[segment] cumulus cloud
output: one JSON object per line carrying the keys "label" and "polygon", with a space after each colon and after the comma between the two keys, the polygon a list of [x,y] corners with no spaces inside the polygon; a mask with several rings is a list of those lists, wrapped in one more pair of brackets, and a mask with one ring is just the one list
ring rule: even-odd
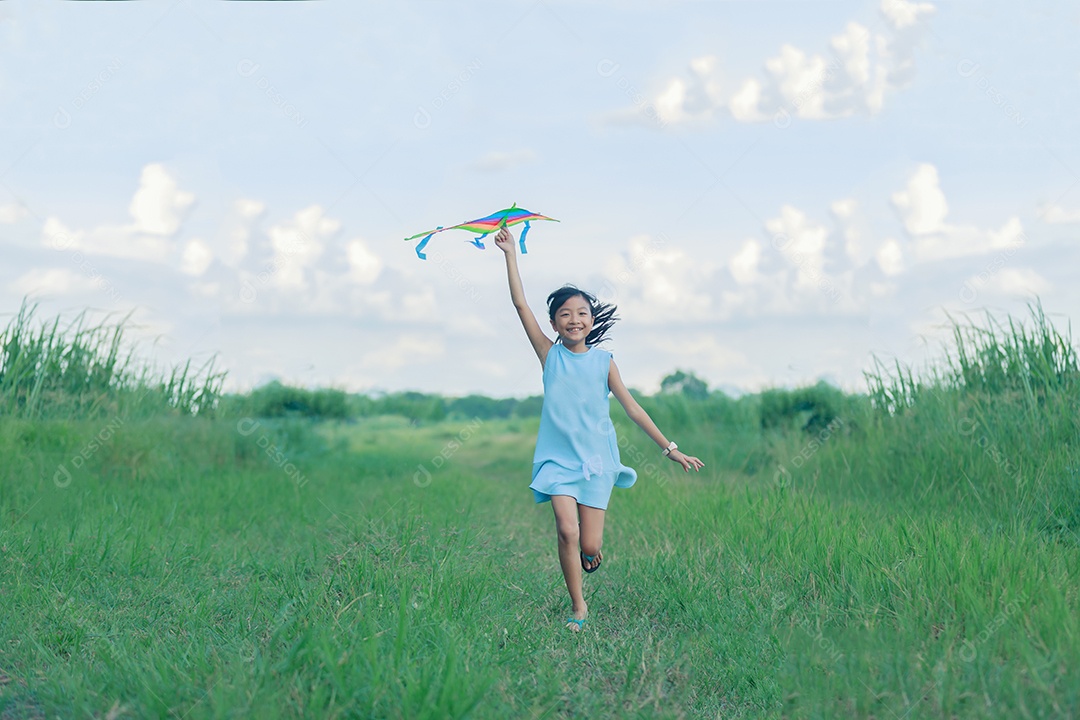
{"label": "cumulus cloud", "polygon": [[204,274],[213,260],[213,253],[206,243],[199,239],[192,239],[185,245],[182,256],[180,269],[183,273],[194,276],[200,276]]}
{"label": "cumulus cloud", "polygon": [[134,232],[168,236],[174,235],[179,228],[185,215],[195,201],[193,194],[179,190],[177,183],[161,164],[149,164],[142,170],[139,186],[129,206],[129,212],[135,222],[131,228]]}
{"label": "cumulus cloud", "polygon": [[248,254],[250,242],[255,226],[264,214],[266,209],[263,203],[255,200],[243,198],[233,202],[229,215],[224,224],[215,244],[217,249],[217,254],[222,263],[230,267],[236,267]]}
{"label": "cumulus cloud", "polygon": [[891,200],[903,223],[905,229],[912,240],[912,255],[916,261],[922,262],[974,255],[1024,244],[1026,238],[1019,218],[1014,216],[1008,219],[999,230],[985,230],[969,225],[954,225],[947,223],[948,205],[936,167],[924,162],[911,175],[905,188],[893,194]]}
{"label": "cumulus cloud", "polygon": [[596,294],[601,301],[617,301],[627,314],[644,323],[670,323],[675,316],[682,321],[698,319],[712,319],[712,307],[711,278],[715,270],[713,264],[690,256],[680,247],[673,247],[664,239],[641,235],[630,238],[627,252],[612,257],[606,269],[607,279]]}
{"label": "cumulus cloud", "polygon": [[854,199],[848,198],[832,202],[830,206],[830,211],[841,230],[845,241],[844,249],[847,256],[857,264],[861,264],[865,261],[862,244],[862,236],[855,224],[855,218],[858,207],[857,203]]}
{"label": "cumulus cloud", "polygon": [[44,246],[51,249],[76,250],[86,253],[163,263],[172,261],[177,249],[174,239],[195,199],[193,194],[179,190],[176,182],[161,164],[150,164],[143,168],[138,187],[129,206],[132,222],[122,225],[104,225],[88,230],[68,228],[60,218],[50,217],[44,221],[41,241]]}
{"label": "cumulus cloud", "polygon": [[889,238],[884,241],[875,254],[875,258],[879,268],[886,276],[894,276],[899,274],[904,271],[903,253],[899,243],[895,238]]}
{"label": "cumulus cloud", "polygon": [[745,241],[742,247],[730,260],[728,264],[729,271],[736,283],[740,285],[749,285],[757,282],[760,277],[759,268],[762,251],[761,244],[755,239],[751,238]]}
{"label": "cumulus cloud", "polygon": [[19,277],[9,284],[9,290],[22,296],[40,293],[48,295],[63,295],[75,293],[92,291],[101,287],[104,283],[104,279],[100,276],[92,277],[72,270],[68,268],[34,268]]}
{"label": "cumulus cloud", "polygon": [[994,293],[1010,298],[1029,298],[1039,295],[1044,295],[1053,290],[1053,284],[1032,268],[1014,268],[1008,267],[1000,268],[996,263],[990,265],[981,272],[964,280],[964,286],[974,298],[973,291]]}
{"label": "cumulus cloud", "polygon": [[765,76],[747,78],[726,92],[715,57],[707,56],[693,60],[687,73],[668,80],[654,102],[664,123],[684,123],[711,119],[725,108],[737,122],[773,121],[783,128],[795,117],[810,120],[821,120],[861,114],[872,115],[882,110],[887,92],[899,90],[910,84],[915,72],[914,53],[926,32],[929,17],[936,11],[934,5],[904,0],[882,0],[879,10],[885,27],[885,33],[876,32],[857,22],[851,22],[829,40],[830,56],[810,52],[785,43],[777,55],[765,60]]}
{"label": "cumulus cloud", "polygon": [[340,222],[325,216],[325,212],[320,205],[312,205],[295,213],[291,221],[272,226],[268,233],[273,254],[271,262],[273,284],[283,288],[306,288],[305,271],[311,268],[323,253],[325,241],[340,229]]}
{"label": "cumulus cloud", "polygon": [[925,163],[919,166],[909,179],[906,189],[893,193],[892,202],[900,212],[906,229],[911,235],[923,235],[941,231],[945,227],[944,220],[949,210],[944,194],[941,190],[937,168],[931,164]]}
{"label": "cumulus cloud", "polygon": [[346,253],[349,266],[349,278],[361,285],[369,285],[377,280],[382,270],[382,263],[379,257],[369,250],[363,240],[358,238],[350,241],[346,247]]}
{"label": "cumulus cloud", "polygon": [[1058,205],[1051,205],[1043,208],[1040,213],[1042,221],[1048,224],[1073,224],[1080,223],[1080,209],[1076,210],[1068,210]]}
{"label": "cumulus cloud", "polygon": [[803,212],[789,205],[782,206],[780,217],[766,221],[766,230],[772,234],[772,246],[781,251],[796,269],[796,289],[817,288],[826,276],[824,271],[826,239],[828,235],[827,229],[822,225],[809,220]]}
{"label": "cumulus cloud", "polygon": [[693,119],[711,119],[716,110],[723,106],[722,84],[717,56],[708,55],[694,59],[689,64],[686,76],[672,78],[654,101],[656,112],[664,122],[684,123]]}

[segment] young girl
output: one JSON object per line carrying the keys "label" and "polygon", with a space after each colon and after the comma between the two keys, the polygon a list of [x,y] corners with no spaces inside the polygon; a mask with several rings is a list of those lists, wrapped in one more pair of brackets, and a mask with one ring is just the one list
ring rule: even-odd
{"label": "young girl", "polygon": [[[595,347],[615,322],[615,306],[599,303],[593,295],[567,285],[548,296],[549,318],[558,338],[555,343],[545,336],[526,301],[517,264],[514,239],[506,227],[499,231],[494,242],[505,253],[511,298],[543,369],[544,399],[530,487],[537,503],[550,501],[555,515],[560,563],[572,604],[572,615],[567,621],[568,629],[582,631],[588,612],[582,589],[582,570],[591,574],[602,562],[601,546],[605,512],[613,487],[631,487],[637,479],[636,471],[621,464],[615,431],[610,419],[608,393],[614,394],[630,418],[644,430],[668,458],[683,465],[684,471],[704,467],[698,458],[682,454],[665,436],[625,388],[610,352]],[[573,550],[579,549],[579,559],[573,558]]]}

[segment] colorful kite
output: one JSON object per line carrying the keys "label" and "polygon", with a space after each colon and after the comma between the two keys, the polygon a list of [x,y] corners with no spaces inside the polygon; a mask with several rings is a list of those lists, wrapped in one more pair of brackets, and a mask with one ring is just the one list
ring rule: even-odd
{"label": "colorful kite", "polygon": [[440,226],[434,230],[420,233],[404,240],[409,241],[424,236],[416,248],[416,253],[420,259],[426,259],[426,254],[422,251],[434,234],[447,230],[460,229],[482,233],[480,236],[468,242],[479,249],[485,249],[482,239],[491,233],[496,232],[502,227],[509,227],[524,222],[525,226],[521,233],[519,240],[520,250],[523,255],[527,253],[525,242],[531,220],[544,220],[559,221],[517,207],[516,203],[510,208],[501,210],[489,216],[450,227],[445,227]]}

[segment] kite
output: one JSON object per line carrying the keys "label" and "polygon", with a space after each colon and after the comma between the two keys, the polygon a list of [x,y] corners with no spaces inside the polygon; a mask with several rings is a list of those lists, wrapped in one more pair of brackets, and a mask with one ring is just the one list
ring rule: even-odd
{"label": "kite", "polygon": [[520,250],[523,255],[527,253],[525,242],[527,234],[530,228],[530,221],[537,220],[543,220],[560,221],[517,207],[516,203],[510,208],[502,210],[485,217],[449,227],[438,226],[435,230],[419,233],[404,240],[409,241],[424,236],[416,248],[416,253],[421,260],[426,259],[426,254],[422,251],[434,234],[447,230],[460,229],[482,233],[480,236],[468,242],[479,249],[485,249],[483,238],[503,227],[509,227],[524,222],[525,226],[521,233],[519,240]]}

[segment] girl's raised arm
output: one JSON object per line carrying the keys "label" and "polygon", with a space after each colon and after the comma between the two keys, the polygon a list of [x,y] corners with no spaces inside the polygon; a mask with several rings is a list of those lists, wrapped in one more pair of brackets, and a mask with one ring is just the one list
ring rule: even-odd
{"label": "girl's raised arm", "polygon": [[495,240],[496,245],[504,252],[506,259],[509,287],[512,301],[528,337],[543,367],[546,360],[547,353],[554,344],[542,331],[526,300],[517,264],[514,240],[509,230],[504,226],[497,234]]}

